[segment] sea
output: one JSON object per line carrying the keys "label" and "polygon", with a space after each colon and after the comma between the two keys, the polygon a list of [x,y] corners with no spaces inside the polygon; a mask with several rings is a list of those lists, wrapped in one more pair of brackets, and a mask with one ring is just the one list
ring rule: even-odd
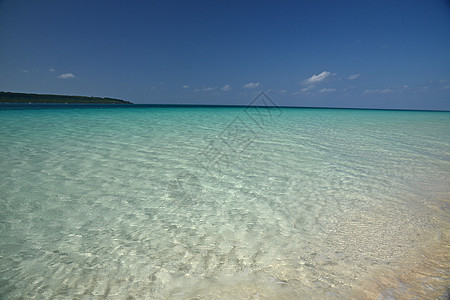
{"label": "sea", "polygon": [[284,108],[271,105],[232,107],[124,105],[11,105],[0,105],[0,299],[448,299],[450,285],[450,112],[337,109]]}

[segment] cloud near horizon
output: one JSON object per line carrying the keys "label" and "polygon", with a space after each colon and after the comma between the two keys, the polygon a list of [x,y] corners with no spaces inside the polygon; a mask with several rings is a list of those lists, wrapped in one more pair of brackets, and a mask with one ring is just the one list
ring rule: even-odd
{"label": "cloud near horizon", "polygon": [[384,89],[375,89],[369,90],[371,89],[366,89],[364,92],[364,94],[377,93],[381,93],[381,94],[394,92],[394,90],[390,88],[386,88]]}
{"label": "cloud near horizon", "polygon": [[310,85],[300,90],[302,92],[306,92],[313,89],[315,86],[313,83],[312,85]]}
{"label": "cloud near horizon", "polygon": [[360,76],[359,72],[358,74],[353,74],[347,77],[348,80],[354,80],[360,77]]}
{"label": "cloud near horizon", "polygon": [[226,84],[228,85],[223,86],[221,89],[221,90],[226,91],[232,90],[231,89],[230,85]]}
{"label": "cloud near horizon", "polygon": [[60,75],[56,78],[62,79],[66,79],[75,78],[76,76],[74,74],[70,73],[65,73]]}
{"label": "cloud near horizon", "polygon": [[259,82],[255,83],[251,82],[253,83],[249,83],[242,86],[245,88],[257,88],[261,86],[261,84]]}
{"label": "cloud near horizon", "polygon": [[332,73],[328,71],[323,71],[323,72],[317,75],[313,75],[309,78],[307,79],[302,83],[309,85],[309,84],[313,84],[321,82],[328,78],[328,77],[336,75],[334,74],[336,73]]}
{"label": "cloud near horizon", "polygon": [[217,89],[217,87],[203,87],[202,91],[205,91],[203,92],[208,91],[213,91]]}
{"label": "cloud near horizon", "polygon": [[333,88],[324,88],[320,90],[320,93],[329,92],[334,92],[337,90]]}

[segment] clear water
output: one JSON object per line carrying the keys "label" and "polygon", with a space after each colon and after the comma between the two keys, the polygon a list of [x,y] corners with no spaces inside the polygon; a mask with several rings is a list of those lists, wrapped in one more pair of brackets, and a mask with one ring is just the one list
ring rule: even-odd
{"label": "clear water", "polygon": [[263,109],[188,107],[73,108],[67,109],[0,109],[0,295],[2,299],[148,298],[157,299],[339,299],[444,298],[449,282],[450,174],[450,112],[426,112],[305,109]]}

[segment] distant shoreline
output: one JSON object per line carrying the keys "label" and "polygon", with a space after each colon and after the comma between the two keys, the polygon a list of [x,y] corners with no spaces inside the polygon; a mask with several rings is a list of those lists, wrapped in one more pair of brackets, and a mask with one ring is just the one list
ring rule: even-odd
{"label": "distant shoreline", "polygon": [[19,93],[11,92],[0,92],[0,103],[3,104],[132,104],[134,103],[125,100],[103,97],[105,98],[99,97],[75,96],[71,95],[62,95],[40,94]]}

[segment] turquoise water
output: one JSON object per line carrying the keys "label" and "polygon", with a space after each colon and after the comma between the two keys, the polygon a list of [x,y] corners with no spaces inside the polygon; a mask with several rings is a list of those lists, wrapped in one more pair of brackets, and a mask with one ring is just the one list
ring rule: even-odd
{"label": "turquoise water", "polygon": [[268,108],[157,107],[83,108],[72,107],[68,109],[0,109],[0,298],[71,299],[85,298],[190,299],[252,299],[421,298],[443,298],[449,283],[450,112],[430,112]]}

